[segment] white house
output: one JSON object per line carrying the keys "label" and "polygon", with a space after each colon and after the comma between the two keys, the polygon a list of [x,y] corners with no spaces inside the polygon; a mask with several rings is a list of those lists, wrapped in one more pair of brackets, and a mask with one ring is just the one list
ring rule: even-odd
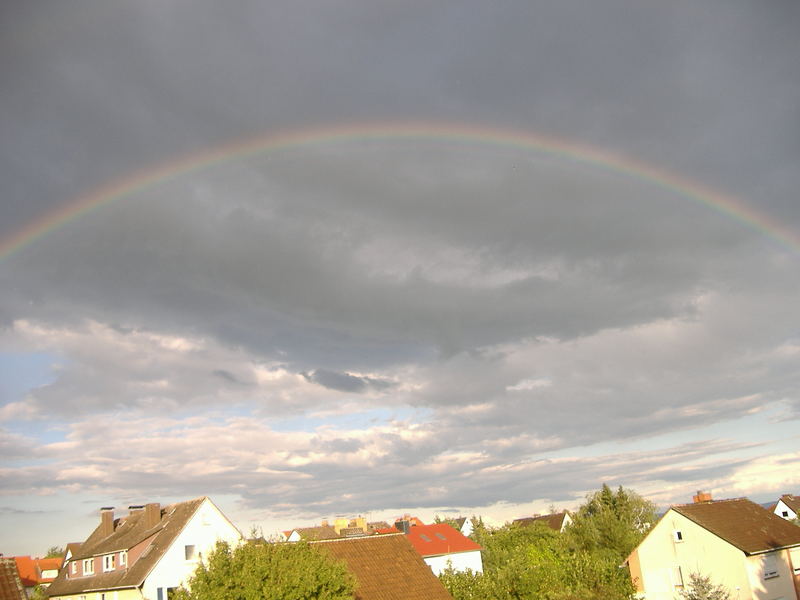
{"label": "white house", "polygon": [[449,525],[444,523],[427,525],[417,525],[409,527],[407,535],[408,539],[423,559],[431,568],[434,574],[438,575],[450,566],[457,571],[464,571],[469,570],[479,573],[483,572],[481,552],[481,546]]}
{"label": "white house", "polygon": [[101,523],[70,557],[48,590],[49,597],[61,600],[169,600],[170,591],[187,582],[203,558],[222,540],[234,546],[242,541],[242,534],[207,497],[203,497],[162,507],[159,503],[131,506],[126,516],[114,519],[113,507],[101,509]]}
{"label": "white house", "polygon": [[790,521],[796,519],[800,510],[800,496],[796,496],[789,494],[784,494],[776,504],[773,510],[774,514],[782,518]]}

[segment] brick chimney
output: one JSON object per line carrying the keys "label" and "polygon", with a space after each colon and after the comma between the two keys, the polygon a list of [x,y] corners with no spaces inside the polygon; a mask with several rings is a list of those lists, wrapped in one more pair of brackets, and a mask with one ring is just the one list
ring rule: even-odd
{"label": "brick chimney", "polygon": [[144,514],[145,526],[148,530],[149,529],[159,524],[161,520],[161,510],[160,503],[148,503],[144,506],[145,516]]}
{"label": "brick chimney", "polygon": [[129,511],[129,516],[132,516],[141,512],[145,509],[144,505],[131,505],[128,507]]}
{"label": "brick chimney", "polygon": [[712,502],[712,494],[709,492],[704,492],[699,489],[693,497],[693,503]]}
{"label": "brick chimney", "polygon": [[110,536],[114,531],[114,507],[101,507],[101,514],[100,531],[102,536],[105,537]]}

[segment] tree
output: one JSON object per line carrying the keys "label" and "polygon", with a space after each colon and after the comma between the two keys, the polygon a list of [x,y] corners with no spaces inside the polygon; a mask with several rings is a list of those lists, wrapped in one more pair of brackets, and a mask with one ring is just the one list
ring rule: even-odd
{"label": "tree", "polygon": [[574,547],[590,551],[599,550],[622,562],[641,541],[652,527],[656,519],[655,505],[631,490],[624,489],[621,485],[615,492],[604,483],[601,489],[587,497],[587,502],[579,508],[571,525],[567,530],[569,538]]}
{"label": "tree", "polygon": [[305,543],[248,543],[232,548],[226,543],[220,542],[199,567],[190,580],[187,588],[180,588],[174,596],[176,600],[302,600],[310,598],[325,600],[352,600],[356,582],[344,564],[330,556],[322,545],[313,547]]}
{"label": "tree", "polygon": [[66,555],[64,548],[59,546],[53,546],[48,549],[44,557],[47,558],[62,557]]}
{"label": "tree", "polygon": [[679,592],[680,600],[731,600],[731,594],[724,586],[711,583],[710,577],[697,573],[691,573],[689,579],[689,585],[684,589]]}

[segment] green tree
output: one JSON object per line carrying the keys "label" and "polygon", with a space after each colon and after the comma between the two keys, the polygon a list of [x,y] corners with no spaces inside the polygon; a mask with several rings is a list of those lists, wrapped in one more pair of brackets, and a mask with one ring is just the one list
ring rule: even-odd
{"label": "green tree", "polygon": [[53,546],[48,549],[44,557],[47,558],[62,557],[66,555],[64,548],[59,546]]}
{"label": "green tree", "polygon": [[247,543],[233,548],[221,541],[189,580],[188,588],[180,588],[175,595],[176,600],[304,600],[312,598],[323,600],[352,600],[356,582],[344,564],[332,558],[322,546],[313,547],[305,543]]}
{"label": "green tree", "polygon": [[540,523],[531,526],[507,525],[501,528],[485,531],[479,542],[483,547],[484,574],[445,572],[439,578],[456,600],[520,600],[525,599],[548,600],[626,600],[632,597],[634,590],[626,569],[619,569],[619,562],[601,553],[573,548],[565,536]]}
{"label": "green tree", "polygon": [[615,492],[604,483],[601,489],[587,497],[587,502],[579,508],[571,525],[567,530],[567,537],[574,548],[605,553],[612,559],[622,562],[641,541],[654,524],[656,519],[656,506],[651,502],[643,498],[634,491],[625,489],[621,485]]}
{"label": "green tree", "polygon": [[689,579],[689,585],[679,592],[679,596],[681,600],[731,600],[731,594],[724,586],[712,583],[710,577],[697,573],[691,573]]}

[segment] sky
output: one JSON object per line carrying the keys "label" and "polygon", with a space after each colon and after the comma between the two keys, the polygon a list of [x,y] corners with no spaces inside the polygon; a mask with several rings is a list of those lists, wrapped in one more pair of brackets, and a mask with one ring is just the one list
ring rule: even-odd
{"label": "sky", "polygon": [[245,532],[258,526],[267,534],[339,515],[389,519],[409,511],[422,517],[482,514],[492,524],[554,508],[574,508],[604,483],[631,488],[664,508],[705,489],[718,498],[746,496],[763,503],[800,490],[800,168],[800,3],[737,0],[440,2],[341,0],[211,2],[207,1],[9,0],[0,5],[0,553],[42,555],[48,547],[85,539],[97,523],[99,507],[175,501],[207,495]]}

